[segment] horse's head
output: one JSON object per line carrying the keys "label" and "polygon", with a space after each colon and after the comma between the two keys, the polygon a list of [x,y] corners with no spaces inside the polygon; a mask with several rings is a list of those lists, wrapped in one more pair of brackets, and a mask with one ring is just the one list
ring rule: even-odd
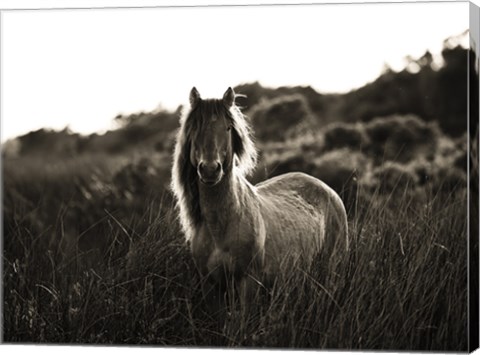
{"label": "horse's head", "polygon": [[219,183],[225,175],[229,173],[233,166],[234,153],[238,153],[240,138],[234,126],[235,122],[232,114],[231,109],[234,104],[235,94],[232,88],[228,88],[221,100],[214,99],[202,100],[198,91],[194,87],[190,93],[190,98],[191,110],[189,118],[191,124],[190,137],[190,162],[195,167],[201,183],[209,186],[213,186]]}
{"label": "horse's head", "polygon": [[184,111],[180,121],[180,128],[177,134],[172,171],[172,189],[177,198],[180,209],[180,215],[182,226],[188,240],[192,237],[195,228],[200,225],[202,217],[199,204],[199,187],[196,180],[208,187],[216,185],[232,172],[245,176],[255,168],[257,153],[251,136],[251,132],[248,122],[235,104],[235,92],[230,88],[226,91],[222,99],[213,99],[203,100],[197,90],[193,88],[190,94],[190,109]]}

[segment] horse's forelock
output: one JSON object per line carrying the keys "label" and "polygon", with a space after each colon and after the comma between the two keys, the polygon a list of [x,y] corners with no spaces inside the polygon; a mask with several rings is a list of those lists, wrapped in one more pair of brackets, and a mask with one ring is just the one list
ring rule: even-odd
{"label": "horse's forelock", "polygon": [[185,122],[187,134],[191,138],[200,132],[206,117],[210,117],[213,115],[227,119],[233,125],[233,148],[234,152],[237,157],[237,168],[247,176],[255,167],[257,159],[257,152],[253,141],[251,129],[246,119],[238,107],[234,104],[229,108],[225,106],[223,100],[211,99],[203,100],[188,113]]}
{"label": "horse's forelock", "polygon": [[195,229],[199,227],[201,220],[201,214],[199,202],[199,192],[196,180],[197,173],[196,169],[191,163],[189,158],[191,147],[191,142],[194,137],[200,133],[204,122],[204,117],[209,117],[214,114],[218,115],[222,112],[216,101],[220,100],[202,100],[191,109],[183,111],[180,121],[180,128],[177,134],[172,173],[172,189],[176,197],[180,212],[180,221],[187,240],[191,239],[194,233]]}

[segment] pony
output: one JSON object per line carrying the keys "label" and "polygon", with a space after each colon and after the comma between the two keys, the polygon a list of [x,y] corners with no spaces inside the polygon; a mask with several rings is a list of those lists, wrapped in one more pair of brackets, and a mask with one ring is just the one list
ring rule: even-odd
{"label": "pony", "polygon": [[203,278],[211,284],[225,285],[225,280],[233,280],[244,302],[254,285],[271,285],[277,275],[293,266],[310,264],[318,251],[326,261],[336,252],[348,249],[347,216],[341,199],[331,188],[316,178],[300,172],[292,172],[269,179],[254,186],[245,178],[254,170],[257,160],[257,153],[253,140],[251,127],[235,102],[236,93],[229,87],[221,99],[202,99],[195,86],[190,93],[190,107],[182,114],[174,152],[172,175],[172,187],[178,206],[180,222],[196,266]]}

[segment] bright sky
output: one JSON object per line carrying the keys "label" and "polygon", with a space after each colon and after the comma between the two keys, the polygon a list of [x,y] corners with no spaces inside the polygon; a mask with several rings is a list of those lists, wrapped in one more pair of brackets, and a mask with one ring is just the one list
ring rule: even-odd
{"label": "bright sky", "polygon": [[310,85],[320,92],[346,92],[373,80],[380,74],[385,63],[398,70],[403,68],[405,55],[419,57],[428,49],[434,53],[440,53],[444,38],[461,33],[468,28],[468,3],[405,3],[391,4],[185,8],[13,11],[1,13],[1,95],[2,141],[41,127],[61,129],[68,125],[73,131],[88,133],[110,129],[116,114],[152,110],[161,105],[171,110],[188,101],[188,92],[196,85],[203,97],[220,97],[228,86],[257,81],[266,86],[295,85]]}

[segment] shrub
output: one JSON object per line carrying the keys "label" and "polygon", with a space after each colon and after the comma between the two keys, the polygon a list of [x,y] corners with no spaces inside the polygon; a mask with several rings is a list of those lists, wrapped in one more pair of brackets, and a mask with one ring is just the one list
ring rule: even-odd
{"label": "shrub", "polygon": [[303,155],[291,154],[285,154],[273,159],[267,166],[268,173],[268,177],[272,177],[276,176],[290,172],[303,172],[308,174],[312,174],[312,171],[316,168],[313,162],[307,160]]}
{"label": "shrub", "polygon": [[413,161],[408,165],[412,172],[416,175],[417,183],[419,186],[423,186],[431,182],[433,178],[436,173],[437,168],[435,163],[428,161],[424,159],[418,159]]}
{"label": "shrub", "polygon": [[387,162],[373,171],[373,179],[377,182],[376,184],[379,188],[381,192],[389,193],[394,192],[404,193],[407,190],[415,188],[418,182],[418,178],[413,169],[405,165],[394,162]]}
{"label": "shrub", "polygon": [[453,166],[465,172],[466,174],[467,170],[468,160],[468,156],[466,151],[462,151],[464,152],[458,152],[454,157],[453,162]]}
{"label": "shrub", "polygon": [[304,97],[300,95],[293,95],[291,96],[285,96],[270,100],[261,102],[252,109],[251,116],[256,138],[263,141],[280,141],[299,133],[305,131],[306,127],[312,124],[314,121],[310,108]]}
{"label": "shrub", "polygon": [[348,149],[342,149],[329,152],[314,160],[315,168],[312,174],[323,181],[332,188],[339,194],[348,210],[353,207],[357,193],[358,185],[358,179],[362,177],[369,169],[370,161],[366,156],[359,152],[355,152]]}
{"label": "shrub", "polygon": [[440,167],[434,177],[432,184],[432,189],[434,193],[451,193],[457,190],[461,190],[467,186],[467,177],[465,172],[458,168],[446,166],[447,167]]}
{"label": "shrub", "polygon": [[347,148],[358,150],[369,145],[369,141],[368,137],[365,132],[364,128],[360,125],[356,125],[340,123],[336,123],[329,126],[325,129],[324,138],[324,149],[328,151],[331,150],[338,149],[346,147]]}
{"label": "shrub", "polygon": [[405,163],[410,161],[420,155],[432,160],[436,148],[440,132],[436,123],[426,123],[415,116],[411,115],[409,116],[393,116],[375,119],[365,125],[366,132],[371,142],[371,152],[374,156],[377,164],[389,160]]}
{"label": "shrub", "polygon": [[158,178],[159,170],[150,159],[143,157],[136,161],[128,164],[120,169],[115,175],[112,182],[117,190],[121,192],[129,192],[135,194],[145,194],[154,187],[157,180],[163,180]]}

